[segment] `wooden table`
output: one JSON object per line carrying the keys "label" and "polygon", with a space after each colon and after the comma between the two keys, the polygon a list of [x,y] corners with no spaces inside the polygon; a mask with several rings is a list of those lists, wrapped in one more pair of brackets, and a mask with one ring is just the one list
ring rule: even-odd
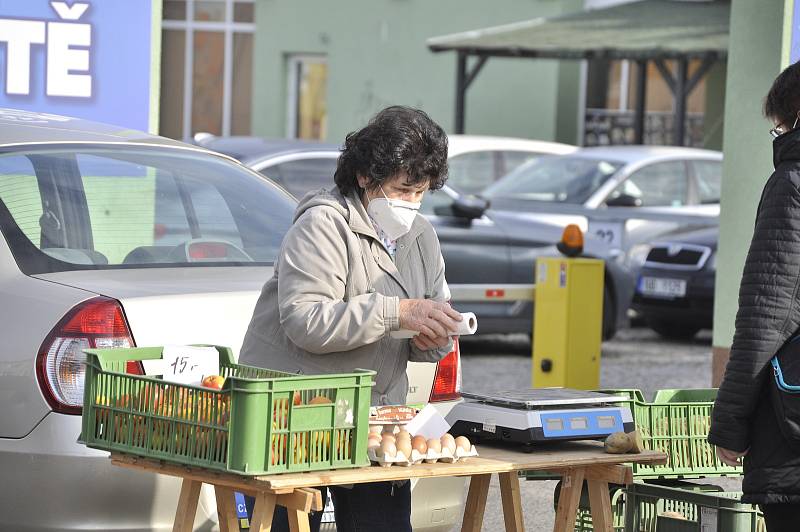
{"label": "wooden table", "polygon": [[372,467],[301,473],[291,473],[259,477],[247,477],[199,468],[176,465],[129,455],[112,453],[111,459],[114,465],[183,478],[173,532],[190,532],[192,528],[202,483],[213,485],[215,489],[221,532],[235,532],[239,530],[234,500],[234,490],[256,497],[256,501],[250,527],[255,532],[269,531],[275,506],[280,505],[287,507],[291,531],[309,531],[308,512],[322,509],[321,495],[315,487],[419,478],[469,476],[470,483],[461,531],[477,532],[481,529],[491,475],[498,473],[506,531],[524,531],[518,476],[519,471],[549,471],[562,476],[562,486],[555,519],[554,532],[573,531],[583,482],[587,480],[594,531],[612,532],[612,512],[608,483],[630,484],[632,480],[631,468],[623,463],[631,462],[657,464],[667,462],[665,453],[649,451],[639,454],[612,455],[604,453],[602,444],[597,442],[570,442],[540,447],[530,453],[511,448],[477,446],[481,456],[451,464],[420,464],[409,467]]}

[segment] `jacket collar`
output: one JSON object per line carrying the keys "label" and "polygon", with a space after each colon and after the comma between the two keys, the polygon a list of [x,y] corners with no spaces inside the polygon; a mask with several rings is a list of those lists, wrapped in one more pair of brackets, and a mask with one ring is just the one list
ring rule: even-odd
{"label": "jacket collar", "polygon": [[782,163],[786,161],[796,161],[800,160],[800,127],[777,137],[773,142],[773,163],[776,168]]}

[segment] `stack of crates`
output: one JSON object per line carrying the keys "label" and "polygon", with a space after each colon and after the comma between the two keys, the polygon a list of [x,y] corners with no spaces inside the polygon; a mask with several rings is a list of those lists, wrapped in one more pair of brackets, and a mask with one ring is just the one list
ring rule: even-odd
{"label": "stack of crates", "polygon": [[[688,531],[719,532],[760,532],[764,530],[763,518],[754,506],[738,502],[741,493],[723,492],[720,488],[683,482],[688,479],[740,476],[743,469],[725,465],[717,459],[714,446],[707,442],[713,404],[718,389],[667,389],[658,391],[652,402],[646,402],[640,389],[598,390],[622,398],[618,404],[629,406],[646,448],[664,452],[669,457],[665,464],[631,464],[635,483],[627,489],[612,486],[612,503],[615,531],[652,532],[677,532]],[[581,504],[574,529],[579,532],[592,531],[591,516],[587,504]]]}
{"label": "stack of crates", "polygon": [[220,374],[226,378],[221,390],[166,381],[158,377],[126,373],[130,364],[162,358],[162,347],[87,350],[81,441],[89,447],[245,475],[256,475],[359,467],[368,465],[367,446],[369,406],[374,372],[365,370],[347,374],[315,375],[297,375],[236,364],[229,348],[214,346],[218,354]]}

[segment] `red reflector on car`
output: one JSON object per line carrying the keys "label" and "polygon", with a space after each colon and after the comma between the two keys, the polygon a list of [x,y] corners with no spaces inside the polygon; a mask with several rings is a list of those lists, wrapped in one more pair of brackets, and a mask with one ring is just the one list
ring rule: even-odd
{"label": "red reflector on car", "polygon": [[99,298],[86,302],[80,310],[73,315],[61,330],[65,333],[86,334],[93,334],[114,337],[129,336],[129,332],[123,316],[121,307],[115,302],[105,299]]}
{"label": "red reflector on car", "polygon": [[140,361],[127,361],[126,366],[126,373],[134,375],[144,375],[144,372],[142,364]]}
{"label": "red reflector on car", "polygon": [[461,381],[460,362],[460,351],[458,339],[454,339],[453,350],[441,360],[437,364],[433,387],[429,401],[432,402],[438,402],[456,400],[460,398]]}
{"label": "red reflector on car", "polygon": [[191,243],[188,248],[188,254],[191,259],[204,259],[223,258],[227,257],[227,247],[225,243],[205,242]]}

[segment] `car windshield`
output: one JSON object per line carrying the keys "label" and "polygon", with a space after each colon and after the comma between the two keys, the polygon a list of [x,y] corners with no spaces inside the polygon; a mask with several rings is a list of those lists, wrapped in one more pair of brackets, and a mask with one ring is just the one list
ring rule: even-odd
{"label": "car windshield", "polygon": [[559,203],[582,204],[622,166],[622,162],[601,159],[567,156],[542,157],[541,158],[524,164],[484,190],[482,195],[488,198],[510,198]]}
{"label": "car windshield", "polygon": [[0,155],[0,227],[20,269],[28,274],[87,269],[226,265],[265,265],[274,262],[283,236],[291,223],[295,203],[285,192],[258,176],[220,157],[190,150],[133,146],[129,147],[59,148],[6,151]]}

